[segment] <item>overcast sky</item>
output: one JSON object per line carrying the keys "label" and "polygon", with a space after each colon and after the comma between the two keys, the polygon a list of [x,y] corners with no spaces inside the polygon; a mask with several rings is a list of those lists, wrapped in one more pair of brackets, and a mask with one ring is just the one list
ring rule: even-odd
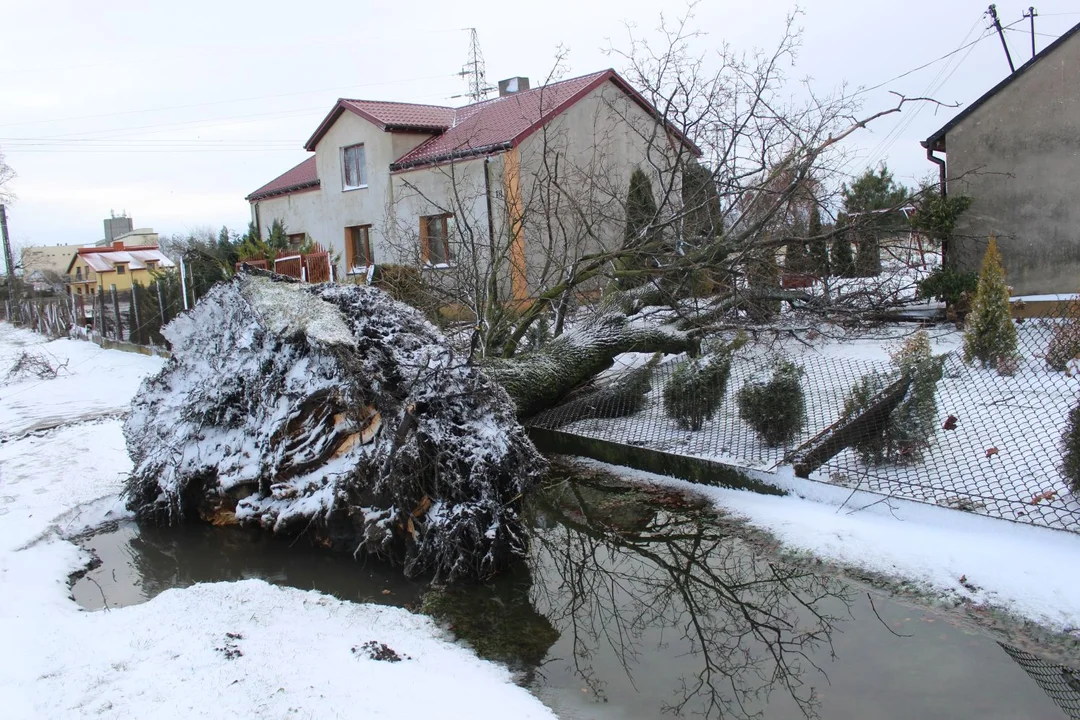
{"label": "overcast sky", "polygon": [[[651,1],[589,2],[565,0],[525,3],[478,1],[370,2],[366,0],[238,3],[224,0],[153,3],[118,0],[5,0],[0,6],[0,149],[18,174],[13,187],[19,198],[9,209],[10,232],[15,245],[95,242],[102,236],[102,218],[125,210],[139,226],[170,234],[204,226],[244,228],[250,216],[244,196],[306,157],[302,145],[339,96],[461,105],[467,82],[455,75],[467,59],[468,27],[477,27],[490,81],[516,75],[547,77],[559,45],[568,48],[571,76],[620,64],[602,51],[610,45],[625,46],[627,22],[643,33],[657,27],[659,2]],[[882,0],[805,0],[799,24],[805,32],[793,78],[811,78],[818,91],[873,86],[933,60],[987,33],[986,4],[967,0]],[[943,101],[969,103],[1007,75],[1008,66],[997,35],[989,35],[969,49],[862,96],[867,111],[890,106],[889,89],[912,95],[932,94]],[[918,143],[959,111],[925,107],[889,118],[853,139],[854,168],[884,159],[900,179],[912,184],[934,170]],[[748,49],[773,47],[794,4],[783,0],[711,0],[696,7],[694,26],[708,34],[708,42]],[[1044,0],[1037,5],[1036,43],[1040,49],[1080,20],[1076,0]],[[1027,20],[1005,33],[1018,66],[1031,56]],[[998,2],[1003,24],[1017,23],[1029,3]]]}

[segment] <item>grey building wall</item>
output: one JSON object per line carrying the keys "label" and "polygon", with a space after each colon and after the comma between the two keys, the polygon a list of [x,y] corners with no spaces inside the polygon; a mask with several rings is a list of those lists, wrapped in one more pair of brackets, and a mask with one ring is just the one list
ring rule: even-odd
{"label": "grey building wall", "polygon": [[959,238],[950,246],[951,262],[978,271],[989,235],[996,235],[1009,282],[1016,294],[1069,293],[1080,291],[1080,33],[1072,35],[972,111],[946,134],[947,187],[950,195],[966,194],[974,200],[958,229]]}

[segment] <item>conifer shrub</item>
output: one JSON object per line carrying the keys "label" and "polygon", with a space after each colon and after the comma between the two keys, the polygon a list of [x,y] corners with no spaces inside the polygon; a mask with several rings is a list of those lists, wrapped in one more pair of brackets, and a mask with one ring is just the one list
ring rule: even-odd
{"label": "conifer shrub", "polygon": [[1063,321],[1053,326],[1051,337],[1044,355],[1047,366],[1051,369],[1057,371],[1066,371],[1068,362],[1080,356],[1080,300],[1073,299],[1066,307]]}
{"label": "conifer shrub", "polygon": [[1009,292],[995,238],[991,236],[983,261],[976,293],[971,310],[967,316],[964,337],[964,355],[966,363],[977,359],[984,368],[996,366],[999,359],[1015,355],[1017,348],[1016,330],[1012,320],[1009,302]]}
{"label": "conifer shrub", "polygon": [[[943,374],[944,356],[934,357],[931,352],[929,336],[924,329],[913,335],[891,354],[892,361],[902,378],[909,378],[911,382],[903,398],[884,421],[864,435],[854,446],[861,460],[868,465],[911,464],[921,460],[936,431],[936,395],[937,385]],[[845,401],[843,412],[845,417],[850,417],[869,408],[894,379],[876,372],[866,375],[854,386]]]}
{"label": "conifer shrub", "polygon": [[721,404],[730,376],[733,351],[737,345],[733,345],[703,357],[689,359],[677,365],[663,391],[664,412],[683,429],[700,430],[706,420],[712,420]]}
{"label": "conifer shrub", "polygon": [[831,267],[832,275],[844,278],[856,277],[855,262],[848,230],[841,230],[836,236],[833,242],[831,252]]}
{"label": "conifer shrub", "polygon": [[790,361],[780,361],[775,365],[771,379],[767,382],[748,382],[738,391],[737,400],[741,418],[750,425],[767,445],[775,447],[790,443],[805,427],[805,397],[801,382],[803,370]]}
{"label": "conifer shrub", "polygon": [[1061,470],[1068,481],[1074,493],[1080,493],[1080,402],[1069,413],[1065,429],[1062,434],[1063,456]]}

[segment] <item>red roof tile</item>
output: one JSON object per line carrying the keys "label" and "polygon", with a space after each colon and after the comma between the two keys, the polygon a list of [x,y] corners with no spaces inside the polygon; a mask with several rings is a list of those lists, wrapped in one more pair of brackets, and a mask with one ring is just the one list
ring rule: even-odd
{"label": "red roof tile", "polygon": [[315,155],[313,155],[278,177],[256,190],[246,197],[247,201],[252,201],[318,187],[320,182],[317,176]]}
{"label": "red roof tile", "polygon": [[[657,110],[613,70],[607,70],[458,108],[393,102],[347,99],[340,99],[304,146],[312,152],[320,140],[343,112],[353,112],[386,131],[426,131],[432,133],[431,137],[390,165],[390,170],[401,170],[463,156],[491,152],[516,145],[604,82],[611,81],[650,114],[658,116]],[[314,156],[247,196],[248,201],[319,187]],[[696,154],[701,154],[694,144],[675,128],[670,130]]]}
{"label": "red roof tile", "polygon": [[392,102],[347,99],[341,101],[359,114],[368,116],[384,129],[427,129],[437,131],[445,130],[454,123],[456,109],[451,107]]}
{"label": "red roof tile", "polygon": [[314,151],[317,144],[342,113],[349,110],[385,131],[415,130],[433,132],[440,132],[453,125],[456,109],[451,107],[394,102],[348,99],[339,99],[332,110],[323,120],[304,146],[308,151]]}
{"label": "red roof tile", "polygon": [[[454,125],[443,133],[422,143],[391,165],[392,170],[405,169],[465,155],[479,154],[517,145],[535,131],[605,82],[612,81],[624,92],[651,114],[656,114],[656,110],[635,90],[611,69],[462,107],[457,109]],[[696,153],[698,149],[675,129],[671,130]]]}

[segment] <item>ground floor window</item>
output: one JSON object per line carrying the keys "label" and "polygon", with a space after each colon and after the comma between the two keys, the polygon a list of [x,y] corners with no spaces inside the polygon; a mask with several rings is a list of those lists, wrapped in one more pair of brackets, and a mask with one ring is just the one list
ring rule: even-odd
{"label": "ground floor window", "polygon": [[450,238],[453,231],[454,216],[449,213],[422,217],[420,229],[422,261],[430,265],[449,265],[452,261],[450,242]]}
{"label": "ground floor window", "polygon": [[360,225],[346,228],[346,256],[349,272],[362,272],[374,262],[370,241],[370,225]]}

